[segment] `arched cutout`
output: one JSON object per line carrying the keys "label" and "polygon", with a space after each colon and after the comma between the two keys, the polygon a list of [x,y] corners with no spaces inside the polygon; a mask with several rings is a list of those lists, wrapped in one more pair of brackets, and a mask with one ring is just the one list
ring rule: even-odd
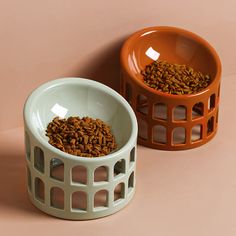
{"label": "arched cutout", "polygon": [[101,167],[97,167],[94,172],[94,182],[97,182],[108,181],[108,167],[106,166],[99,166]]}
{"label": "arched cutout", "polygon": [[26,156],[29,161],[31,158],[30,159],[31,155],[31,149],[30,140],[29,136],[27,132],[25,132],[25,142]]}
{"label": "arched cutout", "polygon": [[148,113],[148,101],[146,96],[142,95],[138,95],[137,98],[137,111],[145,115],[149,114]]}
{"label": "arched cutout", "polygon": [[35,180],[35,198],[40,201],[44,203],[45,199],[45,187],[44,183],[40,178],[36,177]]}
{"label": "arched cutout", "polygon": [[135,147],[133,147],[130,153],[130,163],[135,162]]}
{"label": "arched cutout", "polygon": [[42,149],[36,146],[34,148],[34,167],[39,171],[42,173],[44,173],[44,154]]}
{"label": "arched cutout", "polygon": [[198,124],[192,127],[191,140],[193,142],[198,141],[202,139],[202,125],[200,124]]}
{"label": "arched cutout", "polygon": [[178,105],[180,106],[176,106],[174,109],[174,112],[173,117],[175,121],[186,120],[187,118],[187,110],[185,106],[181,105]]}
{"label": "arched cutout", "polygon": [[138,134],[139,138],[146,140],[147,140],[148,136],[148,127],[147,122],[142,119],[139,118],[138,121]]}
{"label": "arched cutout", "polygon": [[77,210],[81,210],[86,211],[87,209],[87,196],[86,192],[82,191],[77,191],[72,194],[72,209]]}
{"label": "arched cutout", "polygon": [[64,181],[64,164],[60,159],[56,158],[52,158],[50,161],[50,177],[57,180],[62,181]]}
{"label": "arched cutout", "polygon": [[61,188],[57,187],[52,187],[50,193],[51,205],[52,207],[60,209],[64,209],[64,192]]}
{"label": "arched cutout", "polygon": [[166,144],[167,140],[167,134],[166,127],[165,127],[161,125],[155,125],[153,129],[153,140],[155,143]]}
{"label": "arched cutout", "polygon": [[208,111],[210,111],[215,108],[216,102],[216,96],[217,95],[213,94],[209,97],[208,102]]}
{"label": "arched cutout", "polygon": [[108,191],[106,190],[101,190],[97,192],[96,193],[94,197],[94,205],[95,209],[97,207],[107,207],[108,205]]}
{"label": "arched cutout", "polygon": [[120,159],[122,160],[117,161],[115,165],[114,166],[114,173],[113,171],[114,177],[120,175],[120,174],[124,174],[126,169],[125,164],[125,159]]}
{"label": "arched cutout", "polygon": [[27,165],[27,181],[28,189],[31,193],[32,190],[32,187],[31,174],[29,167]]}
{"label": "arched cutout", "polygon": [[181,127],[177,127],[173,129],[173,144],[183,144],[187,141],[186,140],[185,128]]}
{"label": "arched cutout", "polygon": [[120,200],[123,199],[124,199],[125,193],[125,186],[123,182],[122,182],[118,184],[117,185],[114,190],[114,200],[115,202]]}
{"label": "arched cutout", "polygon": [[192,119],[195,119],[200,117],[203,116],[204,112],[204,104],[201,102],[199,102],[195,104],[192,108]]}
{"label": "arched cutout", "polygon": [[87,183],[87,171],[86,167],[79,165],[72,168],[72,181],[75,183],[83,184],[86,185]]}
{"label": "arched cutout", "polygon": [[207,125],[207,135],[210,135],[214,130],[214,117],[213,116],[208,120]]}
{"label": "arched cutout", "polygon": [[129,192],[132,191],[133,187],[134,189],[134,172],[132,172],[129,177],[128,182],[128,190]]}
{"label": "arched cutout", "polygon": [[167,111],[168,113],[167,106],[163,103],[158,103],[154,105],[153,112],[153,118],[155,119],[159,119],[166,120],[167,118]]}

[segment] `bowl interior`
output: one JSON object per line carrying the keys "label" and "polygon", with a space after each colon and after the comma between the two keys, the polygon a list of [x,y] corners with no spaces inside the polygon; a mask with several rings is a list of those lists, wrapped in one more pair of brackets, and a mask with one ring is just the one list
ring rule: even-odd
{"label": "bowl interior", "polygon": [[46,137],[45,132],[48,124],[54,117],[58,116],[62,118],[66,118],[72,116],[79,116],[80,118],[87,116],[94,118],[94,119],[99,118],[111,126],[112,132],[115,136],[119,149],[127,142],[130,137],[132,130],[132,125],[131,116],[121,99],[117,99],[119,95],[110,89],[93,81],[82,79],[74,79],[74,83],[72,78],[69,83],[59,83],[43,88],[38,89],[30,96],[31,103],[27,111],[29,118],[28,122],[31,129],[39,135],[46,141],[48,141],[48,137]]}
{"label": "bowl interior", "polygon": [[169,27],[161,27],[158,29],[154,29],[144,30],[137,33],[132,36],[127,42],[125,50],[123,50],[123,55],[122,59],[131,74],[136,78],[142,79],[142,75],[140,73],[145,67],[147,65],[153,62],[153,53],[155,57],[155,52],[160,53],[159,60],[165,60],[171,63],[184,64],[192,67],[196,70],[200,71],[205,74],[209,74],[213,78],[215,77],[217,70],[217,64],[213,54],[209,47],[208,43],[199,37],[189,32],[175,28]]}

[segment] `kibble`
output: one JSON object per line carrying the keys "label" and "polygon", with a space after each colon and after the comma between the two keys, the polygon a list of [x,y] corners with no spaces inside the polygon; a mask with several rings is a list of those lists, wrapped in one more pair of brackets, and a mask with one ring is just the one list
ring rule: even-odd
{"label": "kibble", "polygon": [[211,79],[209,75],[204,75],[200,72],[195,70],[189,66],[169,63],[165,61],[158,60],[153,62],[145,67],[145,69],[140,73],[143,75],[144,83],[150,87],[159,91],[171,94],[178,95],[198,93],[207,87],[211,83]]}
{"label": "kibble", "polygon": [[85,157],[97,157],[104,156],[108,154],[117,148],[115,137],[112,135],[111,128],[100,119],[93,119],[89,117],[82,117],[84,118],[76,117],[70,117],[67,119],[60,119],[59,117],[55,117],[48,125],[46,131],[46,136],[49,137],[49,143],[62,151],[73,155]]}

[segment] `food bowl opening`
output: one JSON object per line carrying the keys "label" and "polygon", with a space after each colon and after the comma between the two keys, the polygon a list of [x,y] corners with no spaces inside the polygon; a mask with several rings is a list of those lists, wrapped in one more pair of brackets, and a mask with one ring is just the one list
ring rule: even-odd
{"label": "food bowl opening", "polygon": [[[25,109],[25,118],[31,132],[39,138],[43,142],[49,143],[45,132],[48,124],[56,117],[65,118],[72,116],[78,116],[81,118],[87,116],[96,119],[100,119],[110,126],[112,132],[115,137],[118,147],[114,152],[122,148],[128,141],[131,136],[133,124],[132,123],[132,115],[129,110],[125,101],[115,92],[106,86],[92,80],[76,78],[65,78],[51,81],[41,86],[33,92],[26,102]],[[55,148],[49,144],[52,148]]]}
{"label": "food bowl opening", "polygon": [[140,80],[144,79],[140,72],[148,65],[157,59],[177,64],[184,64],[191,67],[195,70],[210,75],[213,81],[216,76],[219,65],[218,57],[212,47],[203,39],[191,32],[173,27],[151,27],[151,28],[142,30],[131,36],[127,41],[122,50],[122,61],[128,72],[132,77]]}

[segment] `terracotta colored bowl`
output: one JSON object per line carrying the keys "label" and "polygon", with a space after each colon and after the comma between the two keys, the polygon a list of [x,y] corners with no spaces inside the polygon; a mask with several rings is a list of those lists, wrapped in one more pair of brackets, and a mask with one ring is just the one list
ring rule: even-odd
{"label": "terracotta colored bowl", "polygon": [[[220,60],[216,52],[208,42],[195,34],[185,30],[173,27],[151,27],[139,31],[130,36],[124,44],[121,51],[121,65],[122,69],[121,78],[121,93],[131,105],[134,110],[138,120],[139,128],[139,136],[138,140],[140,144],[153,148],[167,150],[179,150],[193,148],[201,145],[213,138],[217,131],[220,89],[221,69],[221,65]],[[209,74],[212,79],[211,84],[205,89],[199,93],[188,95],[173,95],[161,92],[149,87],[143,83],[143,78],[140,72],[155,59],[154,57],[159,53],[159,59],[167,61],[171,63],[184,64],[190,66],[204,74]]]}

